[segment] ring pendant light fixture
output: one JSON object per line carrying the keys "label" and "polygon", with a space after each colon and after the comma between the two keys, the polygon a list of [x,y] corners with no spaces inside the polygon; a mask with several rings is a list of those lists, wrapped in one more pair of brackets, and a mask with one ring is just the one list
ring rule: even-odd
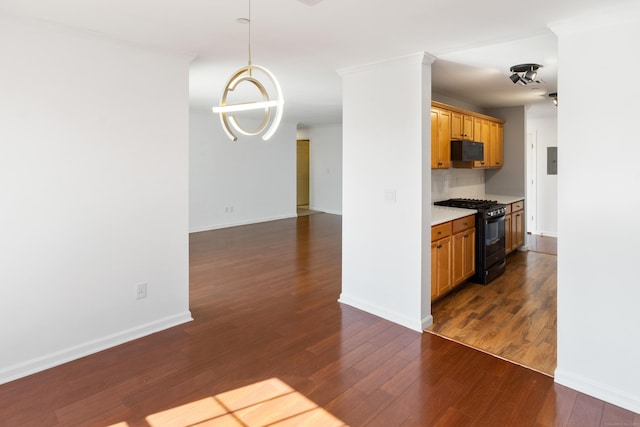
{"label": "ring pendant light fixture", "polygon": [[[249,25],[248,65],[237,70],[230,78],[225,86],[219,106],[212,108],[213,112],[219,114],[223,130],[232,141],[237,141],[237,136],[233,130],[248,136],[253,136],[262,134],[261,138],[266,141],[276,132],[282,118],[284,101],[279,83],[273,74],[264,67],[252,64],[251,57],[251,4],[249,0],[249,19],[239,18],[238,21]],[[233,104],[229,104],[229,95],[244,82],[252,85],[258,90],[262,99],[258,101]],[[254,130],[248,130],[237,121],[235,113],[253,110],[264,110],[261,123]],[[265,78],[275,92],[276,98],[272,99],[263,83]],[[262,76],[263,82],[258,79],[258,75]]]}

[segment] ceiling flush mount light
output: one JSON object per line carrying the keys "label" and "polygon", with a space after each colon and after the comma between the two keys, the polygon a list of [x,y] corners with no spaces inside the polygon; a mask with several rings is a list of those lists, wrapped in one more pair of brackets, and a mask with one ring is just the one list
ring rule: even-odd
{"label": "ceiling flush mount light", "polygon": [[[229,138],[233,141],[237,141],[237,137],[233,130],[245,135],[252,136],[262,134],[262,139],[266,141],[276,132],[282,118],[284,101],[279,83],[273,74],[264,67],[252,64],[251,59],[251,4],[249,0],[249,18],[238,18],[238,22],[249,24],[249,42],[248,65],[237,70],[230,78],[225,86],[219,106],[212,108],[213,112],[220,114],[220,118],[223,129]],[[242,83],[252,85],[260,94],[261,99],[257,101],[230,104],[228,98]],[[239,123],[235,113],[254,110],[263,110],[262,122],[254,129],[248,130]],[[276,97],[272,100],[263,82],[269,82],[275,93]],[[259,75],[263,80],[258,80]]]}
{"label": "ceiling flush mount light", "polygon": [[557,92],[555,93],[551,93],[548,95],[551,99],[552,97],[552,101],[555,106],[558,106],[558,96]]}
{"label": "ceiling flush mount light", "polygon": [[510,68],[511,76],[509,77],[514,84],[518,83],[524,85],[531,83],[541,83],[541,80],[536,80],[537,74],[538,69],[542,67],[541,65],[537,64],[521,64],[519,65],[515,65]]}

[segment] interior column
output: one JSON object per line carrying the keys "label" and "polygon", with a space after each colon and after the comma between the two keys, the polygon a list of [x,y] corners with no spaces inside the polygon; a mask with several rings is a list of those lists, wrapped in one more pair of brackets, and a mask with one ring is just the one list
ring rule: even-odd
{"label": "interior column", "polygon": [[435,57],[422,52],[392,60],[340,70],[343,81],[343,224],[342,291],[339,301],[415,330],[421,331],[432,323],[430,308],[430,208],[431,202],[430,145],[431,65]]}

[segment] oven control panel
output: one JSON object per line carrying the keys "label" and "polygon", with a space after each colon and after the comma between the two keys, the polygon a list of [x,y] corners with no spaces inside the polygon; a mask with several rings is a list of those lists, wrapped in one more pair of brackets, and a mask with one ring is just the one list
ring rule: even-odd
{"label": "oven control panel", "polygon": [[487,216],[491,217],[504,216],[506,213],[506,208],[504,207],[494,207],[487,211]]}

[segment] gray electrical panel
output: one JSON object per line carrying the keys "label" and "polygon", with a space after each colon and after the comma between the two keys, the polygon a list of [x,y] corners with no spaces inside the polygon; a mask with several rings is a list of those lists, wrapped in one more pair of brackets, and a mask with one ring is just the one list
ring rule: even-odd
{"label": "gray electrical panel", "polygon": [[557,175],[557,147],[547,147],[547,175]]}

